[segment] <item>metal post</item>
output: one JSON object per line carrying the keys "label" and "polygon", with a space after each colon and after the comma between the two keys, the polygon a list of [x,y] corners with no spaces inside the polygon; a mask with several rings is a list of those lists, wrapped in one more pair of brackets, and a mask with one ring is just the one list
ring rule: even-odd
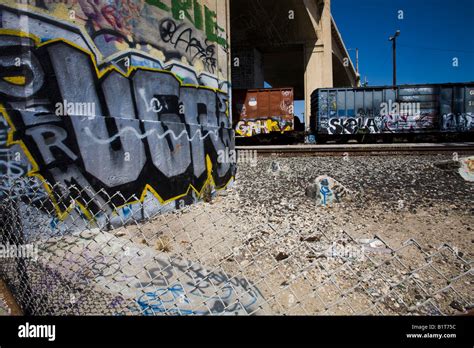
{"label": "metal post", "polygon": [[359,50],[360,49],[356,48],[356,73],[359,74]]}
{"label": "metal post", "polygon": [[397,84],[397,76],[396,57],[396,40],[397,38],[400,34],[400,30],[397,30],[395,34],[389,38],[389,41],[392,41],[392,45],[393,63],[393,86],[394,88]]}
{"label": "metal post", "polygon": [[396,36],[392,42],[393,44],[393,86],[396,86],[397,84],[397,79],[396,62]]}

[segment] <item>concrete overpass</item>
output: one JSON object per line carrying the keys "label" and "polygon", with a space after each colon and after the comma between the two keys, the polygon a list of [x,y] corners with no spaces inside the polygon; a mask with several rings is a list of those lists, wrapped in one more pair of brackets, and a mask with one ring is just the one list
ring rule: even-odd
{"label": "concrete overpass", "polygon": [[311,93],[318,88],[355,86],[359,84],[359,78],[331,13],[331,0],[230,0],[232,65],[232,83],[234,88],[264,88],[264,80],[274,87],[294,87],[296,100],[305,100],[305,124],[309,125]]}

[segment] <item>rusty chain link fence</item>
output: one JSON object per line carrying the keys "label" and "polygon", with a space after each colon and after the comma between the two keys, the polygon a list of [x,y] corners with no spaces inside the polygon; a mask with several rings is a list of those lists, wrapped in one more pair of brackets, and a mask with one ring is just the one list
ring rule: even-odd
{"label": "rusty chain link fence", "polygon": [[[117,209],[121,213],[105,219],[100,211],[91,217],[89,207],[72,203],[66,216],[58,218],[55,203],[34,178],[24,178],[2,185],[0,209],[2,256],[0,264],[0,277],[5,280],[26,315],[267,315],[271,314],[332,315],[388,315],[411,314],[448,315],[464,311],[473,305],[472,285],[473,280],[472,261],[465,259],[462,252],[445,245],[429,253],[415,240],[408,240],[401,248],[393,249],[379,237],[363,240],[353,238],[349,232],[342,230],[338,236],[329,236],[322,231],[316,231],[311,235],[303,234],[293,228],[277,228],[269,223],[258,225],[236,219],[230,214],[224,214],[215,203],[203,203],[164,213],[150,210],[146,201]],[[104,192],[99,192],[103,204],[109,204]],[[81,190],[68,187],[68,191],[81,195]],[[290,249],[280,250],[282,240]]]}

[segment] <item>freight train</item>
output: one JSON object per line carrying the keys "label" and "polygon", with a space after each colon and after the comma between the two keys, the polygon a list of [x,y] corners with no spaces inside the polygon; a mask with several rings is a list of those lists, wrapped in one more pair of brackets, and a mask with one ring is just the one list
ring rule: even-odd
{"label": "freight train", "polygon": [[[415,141],[429,139],[433,141],[442,140],[474,140],[474,82],[464,83],[411,85],[349,88],[327,88],[315,90],[312,94],[310,124],[306,126],[306,132],[298,132],[294,125],[297,118],[292,115],[281,116],[273,111],[281,104],[280,98],[268,96],[273,92],[264,90],[248,91],[245,99],[241,96],[246,94],[240,91],[236,100],[243,100],[244,114],[233,111],[236,118],[236,134],[259,138],[262,133],[269,134],[282,133],[287,138],[291,135],[297,135],[301,142],[322,143],[329,141],[343,142],[354,140],[361,142],[394,141],[393,139]],[[267,103],[264,109],[250,117],[251,104],[257,107],[261,100]],[[259,120],[272,120],[268,124],[276,127],[262,128]],[[254,121],[254,127],[249,126],[248,119]],[[292,126],[285,127],[277,126],[283,124]],[[292,89],[280,89],[283,91]]]}
{"label": "freight train", "polygon": [[311,115],[310,134],[319,142],[330,140],[343,141],[353,139],[363,142],[370,142],[380,140],[391,140],[395,137],[413,140],[427,138],[427,136],[459,139],[472,138],[474,134],[474,83],[457,84],[404,85],[393,87],[372,87],[341,89],[319,89],[313,92],[311,99]]}
{"label": "freight train", "polygon": [[256,142],[267,143],[272,142],[285,141],[296,136],[296,131],[303,130],[301,123],[298,118],[294,116],[294,93],[292,88],[269,88],[265,89],[233,89],[232,94],[232,107],[234,123],[234,127],[238,143],[249,143]]}

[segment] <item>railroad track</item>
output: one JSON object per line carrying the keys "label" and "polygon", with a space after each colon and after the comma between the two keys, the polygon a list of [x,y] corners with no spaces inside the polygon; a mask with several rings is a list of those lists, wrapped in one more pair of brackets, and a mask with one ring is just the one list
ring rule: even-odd
{"label": "railroad track", "polygon": [[342,144],[320,145],[281,145],[259,146],[237,146],[236,151],[255,151],[261,155],[281,155],[285,156],[306,155],[320,156],[341,155],[345,154],[366,156],[371,155],[400,155],[443,154],[474,155],[474,142],[464,142],[462,143],[411,143],[389,144]]}

